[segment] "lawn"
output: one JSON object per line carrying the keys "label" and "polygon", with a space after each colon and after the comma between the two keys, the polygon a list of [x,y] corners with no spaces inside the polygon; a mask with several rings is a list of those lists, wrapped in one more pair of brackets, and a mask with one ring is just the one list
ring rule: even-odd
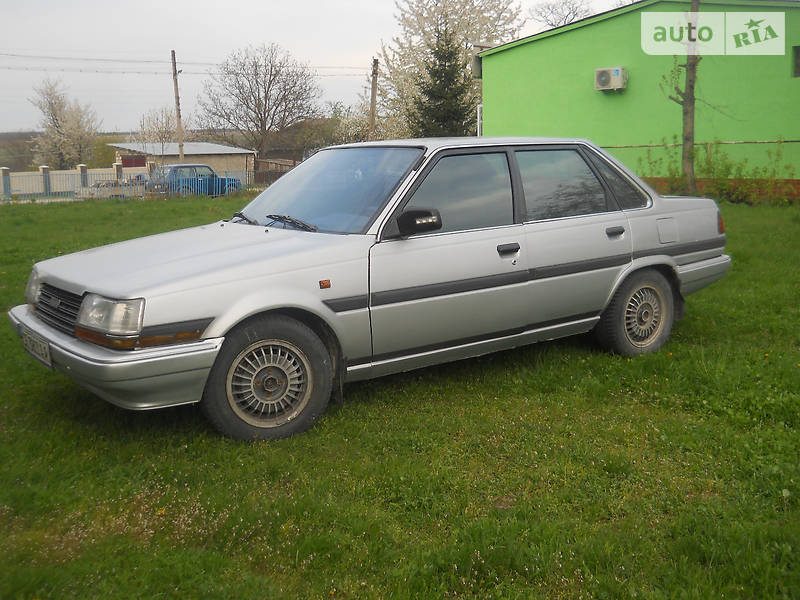
{"label": "lawn", "polygon": [[[125,412],[106,403],[26,356],[5,318],[0,325],[0,526],[0,598],[447,598],[800,598],[800,267],[800,209],[724,205],[732,268],[727,278],[688,298],[686,314],[661,352],[630,360],[599,351],[587,335],[347,386],[344,405],[333,405],[309,433],[275,443],[242,444],[218,436],[193,406],[147,413]],[[122,201],[0,206],[0,309],[24,302],[24,284],[34,261],[96,245],[227,217],[245,202],[241,198]]]}

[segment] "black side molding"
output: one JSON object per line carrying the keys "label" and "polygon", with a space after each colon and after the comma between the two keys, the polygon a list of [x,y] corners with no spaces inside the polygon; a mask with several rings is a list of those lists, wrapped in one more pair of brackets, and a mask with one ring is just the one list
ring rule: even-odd
{"label": "black side molding", "polygon": [[630,254],[621,254],[612,256],[594,259],[590,259],[540,267],[533,268],[529,270],[531,280],[543,279],[548,278],[613,267],[628,264],[631,260]]}
{"label": "black side molding", "polygon": [[171,335],[179,333],[192,332],[202,333],[213,320],[212,318],[201,319],[149,326],[145,327],[141,330],[140,337],[144,338]]}
{"label": "black side molding", "polygon": [[371,305],[376,306],[447,295],[522,283],[528,281],[528,273],[524,271],[514,271],[512,272],[441,283],[431,284],[371,293]]}
{"label": "black side molding", "polygon": [[724,235],[718,237],[700,241],[677,244],[668,244],[655,248],[633,251],[633,259],[650,256],[661,255],[676,256],[706,250],[718,249],[723,250],[726,242],[726,236]]}
{"label": "black side molding", "polygon": [[347,297],[337,299],[325,300],[322,302],[333,311],[338,313],[367,308],[368,304],[368,295],[364,295]]}

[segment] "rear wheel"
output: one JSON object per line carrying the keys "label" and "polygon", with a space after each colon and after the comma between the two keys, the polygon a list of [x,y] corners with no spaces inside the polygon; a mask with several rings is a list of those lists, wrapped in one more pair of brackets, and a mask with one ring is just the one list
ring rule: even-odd
{"label": "rear wheel", "polygon": [[620,286],[595,329],[596,337],[604,347],[624,356],[633,356],[658,350],[667,340],[671,332],[674,320],[674,300],[673,291],[670,284],[662,274],[652,269],[647,269],[633,274]]}
{"label": "rear wheel", "polygon": [[309,429],[325,410],[331,394],[332,374],[331,358],[325,346],[316,334],[304,324],[282,315],[273,315],[252,320],[233,330],[227,337],[208,379],[201,406],[209,421],[222,433],[236,439],[275,439],[289,436]]}

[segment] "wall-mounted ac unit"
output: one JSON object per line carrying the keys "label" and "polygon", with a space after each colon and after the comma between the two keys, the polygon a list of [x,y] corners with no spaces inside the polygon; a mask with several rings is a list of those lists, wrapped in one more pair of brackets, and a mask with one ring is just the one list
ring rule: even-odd
{"label": "wall-mounted ac unit", "polygon": [[616,90],[623,89],[627,86],[628,76],[626,69],[622,67],[612,67],[608,68],[603,68],[595,69],[594,90]]}

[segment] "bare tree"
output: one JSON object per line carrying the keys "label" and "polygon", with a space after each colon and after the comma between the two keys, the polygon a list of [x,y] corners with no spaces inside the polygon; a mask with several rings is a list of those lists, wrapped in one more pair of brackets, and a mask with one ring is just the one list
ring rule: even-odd
{"label": "bare tree", "polygon": [[529,15],[531,19],[547,28],[553,28],[563,26],[588,16],[593,13],[591,7],[587,0],[564,0],[560,1],[543,2],[535,5],[529,9]]}
{"label": "bare tree", "polygon": [[[143,149],[145,144],[154,144],[160,148],[160,154],[163,163],[163,158],[167,144],[177,142],[177,121],[174,107],[164,107],[150,110],[140,117],[139,129],[130,136],[129,141],[142,145]],[[187,133],[191,128],[190,119],[183,117],[183,125]],[[188,138],[192,136],[184,136]]]}
{"label": "bare tree", "polygon": [[317,101],[321,93],[313,73],[308,66],[298,61],[276,44],[240,49],[230,54],[205,84],[204,96],[199,99],[200,109],[199,124],[212,138],[230,142],[238,137],[251,148],[263,153],[268,149],[270,134],[317,115]]}
{"label": "bare tree", "polygon": [[[412,111],[414,100],[419,92],[419,83],[429,48],[435,45],[436,27],[444,22],[453,33],[460,50],[463,61],[468,63],[475,45],[493,46],[515,38],[524,23],[519,5],[512,0],[396,0],[397,18],[401,31],[389,44],[383,43],[379,53],[381,73],[378,90],[378,137],[405,137],[411,132],[406,117]],[[480,84],[476,79],[470,94],[472,101],[480,97]]]}
{"label": "bare tree", "polygon": [[40,124],[42,133],[34,139],[33,147],[35,159],[42,164],[46,164],[56,169],[71,168],[80,163],[87,163],[94,153],[94,144],[100,124],[93,110],[87,105],[82,105],[76,100],[70,101],[61,87],[60,82],[47,79],[39,87],[35,88],[36,96],[30,100],[42,113]]}

